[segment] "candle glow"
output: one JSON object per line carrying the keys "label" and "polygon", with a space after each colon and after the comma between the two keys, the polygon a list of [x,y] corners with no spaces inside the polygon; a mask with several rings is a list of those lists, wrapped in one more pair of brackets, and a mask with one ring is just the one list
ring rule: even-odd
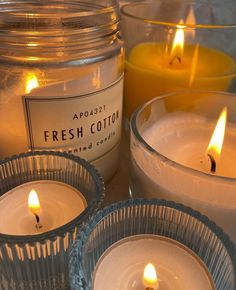
{"label": "candle glow", "polygon": [[226,121],[227,117],[227,109],[225,106],[221,113],[216,126],[209,144],[207,150],[207,156],[209,157],[211,164],[211,173],[215,173],[217,164],[216,162],[219,158],[221,153],[224,138]]}
{"label": "candle glow", "polygon": [[227,118],[227,109],[228,108],[224,107],[217,122],[215,129],[212,135],[211,139],[207,148],[207,153],[215,154],[214,155],[214,157],[220,156],[223,144],[224,139],[226,122]]}
{"label": "candle glow", "polygon": [[185,26],[183,25],[183,21],[181,20],[179,25],[177,25],[177,31],[176,31],[172,47],[171,54],[172,57],[177,57],[177,56],[181,58],[183,54],[184,48],[184,30]]}
{"label": "candle glow", "polygon": [[36,219],[36,229],[38,230],[43,227],[42,226],[40,223],[40,219],[39,214],[41,207],[40,208],[40,203],[38,197],[38,196],[35,190],[31,190],[28,197],[28,206],[31,212],[32,212]]}
{"label": "candle glow", "polygon": [[28,199],[28,206],[31,212],[33,213],[37,213],[40,209],[40,204],[38,196],[35,190],[33,189],[32,189],[29,194]]}
{"label": "candle glow", "polygon": [[25,93],[29,94],[27,93],[29,93],[35,88],[39,87],[38,79],[37,78],[35,74],[31,73],[29,73],[28,75],[27,73],[26,82]]}
{"label": "candle glow", "polygon": [[[144,29],[134,41],[133,29],[134,25],[129,25],[129,21],[132,21],[132,17],[123,16],[127,25],[124,30],[125,39],[129,48],[126,58],[126,67],[124,93],[124,104],[125,116],[129,119],[136,108],[148,101],[156,96],[188,88],[200,90],[223,91],[227,91],[231,81],[235,72],[235,60],[225,52],[213,47],[205,46],[201,36],[205,33],[209,33],[215,34],[215,44],[218,44],[217,30],[210,26],[208,30],[204,25],[199,25],[196,18],[194,5],[189,5],[186,10],[186,14],[176,22],[175,18],[169,26],[168,22],[161,22],[163,15],[156,15],[157,23],[153,23],[151,9],[149,18],[144,12],[143,19],[143,28],[140,24],[140,30]],[[153,32],[142,38],[141,35],[146,35],[146,25],[149,21]],[[132,13],[136,13],[136,7]],[[143,5],[149,7],[148,3]],[[142,15],[141,10],[139,16]]]}
{"label": "candle glow", "polygon": [[159,283],[156,272],[154,265],[152,263],[148,263],[145,267],[144,269],[143,278],[143,283],[145,287],[145,289],[151,289],[153,290],[158,289]]}

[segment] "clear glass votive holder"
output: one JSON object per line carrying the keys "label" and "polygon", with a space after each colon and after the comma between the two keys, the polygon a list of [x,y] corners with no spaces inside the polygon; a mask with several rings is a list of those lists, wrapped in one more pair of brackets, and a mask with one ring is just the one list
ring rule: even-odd
{"label": "clear glass votive holder", "polygon": [[[108,289],[104,286],[111,275],[117,277],[121,276],[121,286],[117,286],[117,281],[112,281],[109,289],[132,289],[125,286],[123,282],[126,277],[119,272],[123,265],[119,265],[121,260],[130,261],[141,254],[141,249],[135,249],[135,243],[131,245],[130,252],[124,257],[124,253],[120,252],[120,255],[114,259],[107,265],[110,272],[106,272],[106,277],[100,276],[103,284],[98,287],[94,286],[99,269],[103,264],[107,263],[106,258],[117,245],[128,239],[132,239],[132,243],[134,243],[134,238],[147,237],[171,241],[178,247],[182,247],[198,261],[209,275],[214,289],[218,290],[222,289],[233,290],[235,285],[236,258],[233,244],[225,233],[206,217],[188,207],[176,203],[163,200],[151,199],[132,199],[120,202],[105,208],[90,219],[79,234],[76,242],[73,246],[71,251],[69,264],[71,289],[75,290]],[[129,265],[129,269],[138,265],[137,260],[136,263]],[[155,254],[151,255],[151,259],[155,261]],[[133,282],[133,289],[144,289],[135,287]],[[180,267],[182,260],[177,261]],[[135,276],[128,271],[130,277]],[[148,249],[146,249],[146,255],[148,256]],[[158,246],[155,253],[158,254]],[[163,280],[160,276],[160,284]],[[166,289],[177,289],[175,288],[163,288]]]}
{"label": "clear glass votive holder", "polygon": [[[138,197],[161,198],[182,203],[195,209],[206,215],[224,229],[234,242],[236,242],[236,235],[235,226],[232,221],[236,219],[236,152],[235,148],[236,136],[236,100],[235,95],[222,92],[192,91],[183,91],[157,97],[140,107],[133,115],[131,121],[131,159],[132,167],[131,171],[130,190],[132,197]],[[225,106],[228,110],[228,115],[221,155],[215,152],[216,166],[215,172],[211,172],[211,165],[207,150],[212,135],[221,111]]]}
{"label": "clear glass votive holder", "polygon": [[[68,272],[68,251],[86,218],[99,209],[104,198],[104,186],[101,176],[91,164],[80,158],[66,153],[47,151],[36,151],[13,156],[0,161],[0,210],[1,214],[0,225],[0,286],[2,290],[8,289],[31,290],[68,289],[69,285]],[[34,189],[39,188],[39,199],[42,210],[34,212],[35,217],[27,207],[28,188]],[[37,213],[41,221],[36,224],[35,219]],[[34,226],[40,223],[40,227]]]}
{"label": "clear glass votive holder", "polygon": [[171,92],[190,88],[195,89],[230,91],[235,91],[235,83],[236,67],[235,63],[236,55],[236,44],[231,40],[236,38],[235,18],[236,6],[234,1],[221,1],[160,0],[156,1],[135,1],[121,7],[122,31],[126,50],[124,98],[124,110],[126,118],[130,119],[131,115],[138,106],[156,96]]}

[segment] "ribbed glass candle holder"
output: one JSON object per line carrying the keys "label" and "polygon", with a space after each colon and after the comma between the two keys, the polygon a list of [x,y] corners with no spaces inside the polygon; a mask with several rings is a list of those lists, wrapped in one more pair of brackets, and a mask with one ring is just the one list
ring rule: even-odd
{"label": "ribbed glass candle holder", "polygon": [[[224,289],[231,290],[235,289],[236,257],[233,244],[223,231],[206,217],[188,207],[176,203],[163,200],[141,199],[134,199],[121,202],[110,206],[99,212],[93,217],[88,222],[78,236],[78,238],[72,249],[70,256],[70,277],[71,289],[99,289],[94,286],[95,273],[96,269],[105,265],[107,255],[103,253],[109,248],[111,253],[113,249],[122,243],[121,240],[125,238],[133,240],[141,235],[146,235],[160,239],[171,241],[180,245],[198,257],[205,266],[211,278],[212,284],[212,289],[222,290]],[[122,268],[119,264],[121,259],[122,252],[117,259],[113,259],[108,265],[116,276],[119,276],[118,266]],[[132,255],[135,256],[141,255],[139,251],[135,251],[134,243],[129,253],[125,256],[125,260],[130,260]],[[124,289],[118,287],[114,280],[111,289]],[[100,277],[104,283],[109,278],[109,274],[107,273],[106,277]],[[178,260],[180,266],[183,260]],[[134,266],[130,264],[130,269]],[[102,284],[101,289],[105,289]]]}
{"label": "ribbed glass candle holder", "polygon": [[[57,152],[30,152],[2,160],[0,164],[0,205],[5,202],[5,207],[9,204],[9,209],[2,206],[0,228],[0,289],[44,290],[55,289],[68,289],[68,252],[69,246],[73,243],[82,223],[90,215],[100,207],[104,197],[104,187],[103,182],[99,174],[94,167],[84,160],[69,154]],[[80,192],[86,206],[83,211],[74,209],[75,212],[73,217],[63,224],[50,228],[44,232],[44,230],[32,234],[31,232],[24,234],[24,229],[19,229],[21,225],[18,220],[23,219],[22,224],[22,228],[31,215],[34,218],[32,214],[26,210],[26,219],[22,218],[21,215],[17,215],[19,208],[23,206],[22,198],[19,197],[19,202],[16,201],[22,192],[14,192],[18,188],[23,188],[23,192],[27,185],[34,186],[38,183],[46,183],[45,189],[52,184],[56,184],[75,191],[75,197],[77,192]],[[54,203],[57,203],[59,208],[56,212],[54,217],[56,225],[61,218],[66,220],[66,210],[70,212],[70,208],[65,205],[62,201],[60,205],[59,193]],[[13,221],[8,217],[15,209],[17,218]],[[10,203],[11,195],[15,206],[13,209]],[[62,188],[61,195],[66,196],[67,192]],[[17,234],[11,233],[10,227],[14,229]],[[46,193],[42,200],[47,200],[48,196]],[[6,224],[6,231],[1,229],[4,227],[4,219]],[[53,206],[51,201],[49,200],[47,206]],[[42,216],[47,209],[43,208]]]}

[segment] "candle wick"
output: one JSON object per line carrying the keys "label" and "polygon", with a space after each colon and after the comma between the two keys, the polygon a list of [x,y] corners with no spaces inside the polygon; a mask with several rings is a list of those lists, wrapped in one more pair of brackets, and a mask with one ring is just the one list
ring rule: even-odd
{"label": "candle wick", "polygon": [[42,225],[40,223],[40,219],[38,214],[34,213],[34,215],[36,219],[36,225],[35,226],[37,230],[41,229],[42,227]]}
{"label": "candle wick", "polygon": [[216,172],[216,162],[214,158],[211,154],[207,154],[210,160],[211,164],[211,173],[215,174],[214,173]]}
{"label": "candle wick", "polygon": [[176,55],[171,59],[171,62],[170,60],[169,65],[173,65],[174,61],[177,60],[180,64],[181,62],[181,57],[180,57]]}
{"label": "candle wick", "polygon": [[146,288],[144,289],[146,290],[154,290],[154,288],[148,287]]}

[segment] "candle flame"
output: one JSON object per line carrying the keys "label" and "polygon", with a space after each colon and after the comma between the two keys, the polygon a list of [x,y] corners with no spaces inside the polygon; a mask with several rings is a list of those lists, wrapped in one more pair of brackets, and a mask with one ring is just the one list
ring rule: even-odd
{"label": "candle flame", "polygon": [[175,56],[180,57],[182,57],[184,48],[184,30],[185,26],[183,25],[183,21],[181,20],[179,24],[178,26],[177,24],[177,31],[176,31],[172,47],[171,53],[171,57]]}
{"label": "candle flame", "polygon": [[227,118],[227,109],[228,108],[224,107],[217,122],[215,129],[212,136],[209,144],[207,148],[207,152],[208,154],[210,153],[215,157],[219,157],[221,153],[222,148],[224,139],[226,122]]}
{"label": "candle flame", "polygon": [[39,85],[38,80],[35,74],[33,73],[28,73],[26,78],[26,82],[25,93],[27,93],[27,94],[31,92],[32,90],[33,89],[39,87]]}
{"label": "candle flame", "polygon": [[40,204],[38,196],[35,190],[33,189],[32,189],[29,194],[28,199],[28,206],[31,211],[33,214],[37,213],[40,209]]}
{"label": "candle flame", "polygon": [[156,271],[154,265],[152,263],[148,263],[145,267],[144,269],[143,276],[143,283],[145,287],[146,288],[157,289],[159,285],[159,279],[157,277]]}

